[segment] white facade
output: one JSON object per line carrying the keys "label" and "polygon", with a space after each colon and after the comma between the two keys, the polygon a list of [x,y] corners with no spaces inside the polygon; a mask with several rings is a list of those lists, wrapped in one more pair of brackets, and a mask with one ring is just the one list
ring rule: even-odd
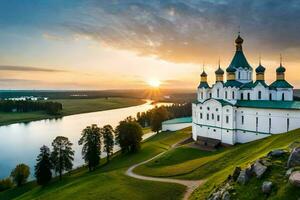
{"label": "white facade", "polygon": [[[294,129],[300,128],[300,102],[293,101],[293,88],[288,82],[284,80],[284,76],[285,68],[280,64],[276,71],[277,75],[277,80],[269,86],[264,81],[264,69],[261,65],[255,69],[258,79],[253,83],[252,76],[252,69],[243,54],[241,46],[243,41],[240,37],[236,40],[237,52],[233,60],[228,68],[231,70],[226,71],[235,75],[235,79],[225,82],[219,81],[214,84],[211,88],[206,84],[200,84],[197,90],[197,102],[193,103],[192,108],[192,125],[193,139],[197,141],[197,136],[216,139],[223,143],[232,145],[238,143],[243,143],[252,141],[276,134],[284,133]],[[216,71],[216,76],[222,76],[222,73]],[[206,80],[205,76],[202,80]],[[202,73],[206,76],[206,73]]]}

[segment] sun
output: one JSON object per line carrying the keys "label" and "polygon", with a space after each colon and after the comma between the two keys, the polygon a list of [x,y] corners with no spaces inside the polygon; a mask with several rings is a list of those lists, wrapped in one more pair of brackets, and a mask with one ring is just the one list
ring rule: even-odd
{"label": "sun", "polygon": [[157,79],[150,79],[148,82],[148,83],[151,87],[158,88],[161,84],[161,82]]}

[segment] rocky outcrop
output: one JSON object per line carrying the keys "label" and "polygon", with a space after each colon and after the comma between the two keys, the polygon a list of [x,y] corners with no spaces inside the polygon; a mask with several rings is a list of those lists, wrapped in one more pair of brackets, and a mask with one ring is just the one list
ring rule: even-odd
{"label": "rocky outcrop", "polygon": [[247,174],[246,170],[241,170],[239,175],[237,179],[237,182],[244,185],[245,184],[248,182],[250,178],[248,172]]}
{"label": "rocky outcrop", "polygon": [[270,194],[272,190],[273,183],[269,181],[264,181],[262,187],[262,192],[265,194]]}
{"label": "rocky outcrop", "polygon": [[266,171],[267,169],[267,167],[262,164],[261,164],[259,160],[257,160],[254,164],[252,168],[254,173],[255,173],[255,174],[257,178],[261,178]]}
{"label": "rocky outcrop", "polygon": [[229,191],[233,188],[231,187],[229,183],[224,184],[222,187],[221,187],[217,189],[214,193],[212,193],[208,199],[209,200],[230,200],[231,198]]}
{"label": "rocky outcrop", "polygon": [[289,178],[289,182],[293,185],[297,187],[300,187],[300,171],[295,171],[294,173],[293,171]]}
{"label": "rocky outcrop", "polygon": [[274,150],[268,153],[267,157],[279,157],[287,153],[287,152],[281,149],[276,149],[278,150]]}
{"label": "rocky outcrop", "polygon": [[237,181],[238,178],[241,171],[241,168],[240,167],[236,167],[232,175],[232,177],[233,181]]}
{"label": "rocky outcrop", "polygon": [[296,147],[298,148],[294,148],[292,152],[289,157],[287,165],[288,168],[299,166],[300,166],[300,147]]}

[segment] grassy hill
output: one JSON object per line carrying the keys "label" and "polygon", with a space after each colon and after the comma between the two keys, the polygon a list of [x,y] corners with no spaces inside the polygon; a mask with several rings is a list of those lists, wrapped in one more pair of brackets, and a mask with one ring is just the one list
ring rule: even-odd
{"label": "grassy hill", "polygon": [[[215,152],[206,152],[186,146],[175,149],[173,149],[162,156],[146,164],[136,168],[135,172],[140,174],[161,177],[172,177],[180,179],[203,179],[207,180],[205,184],[199,187],[192,195],[191,199],[204,199],[212,190],[216,186],[223,182],[232,172],[236,166],[246,167],[251,162],[265,155],[271,150],[281,148],[285,148],[294,141],[300,141],[300,130],[296,130],[284,134],[276,135],[260,140],[245,144],[241,144],[226,148],[221,149]],[[286,195],[288,195],[287,191]]]}
{"label": "grassy hill", "polygon": [[69,174],[64,176],[62,181],[55,180],[45,187],[37,186],[33,181],[19,188],[15,188],[4,192],[0,192],[0,199],[3,200],[13,199],[24,200],[38,199],[49,200],[64,200],[68,199],[77,200],[95,199],[108,200],[116,199],[129,200],[162,199],[177,200],[181,199],[186,187],[176,184],[172,184],[138,180],[124,175],[125,171],[133,164],[146,160],[170,148],[170,146],[190,136],[191,129],[183,130],[175,133],[166,132],[158,134],[142,144],[142,148],[141,151],[135,154],[120,155],[115,155],[109,164],[99,167],[96,171],[89,173],[86,168],[81,168],[73,171]]}

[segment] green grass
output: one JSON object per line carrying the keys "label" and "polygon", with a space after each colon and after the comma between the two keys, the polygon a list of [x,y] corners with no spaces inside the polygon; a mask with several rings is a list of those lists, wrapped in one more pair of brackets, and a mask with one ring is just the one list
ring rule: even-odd
{"label": "green grass", "polygon": [[187,129],[183,131],[159,133],[142,144],[142,148],[141,151],[135,154],[129,154],[125,155],[119,154],[115,155],[109,164],[99,167],[96,171],[89,173],[86,168],[82,168],[72,171],[69,175],[65,175],[62,181],[55,180],[45,187],[38,186],[33,182],[28,183],[20,188],[16,188],[0,193],[0,199],[3,200],[9,199],[28,200],[34,199],[53,200],[51,199],[60,200],[70,199],[74,200],[91,199],[116,200],[118,199],[127,200],[162,199],[170,199],[174,200],[181,199],[186,187],[177,184],[173,184],[147,181],[138,180],[124,175],[125,171],[132,165],[150,158],[170,148],[172,144],[176,143],[190,136],[191,129]]}
{"label": "green grass", "polygon": [[[63,104],[63,108],[61,116],[65,116],[75,114],[92,112],[99,111],[114,109],[126,107],[138,105],[144,103],[144,101],[140,99],[124,98],[99,98],[95,99],[56,99],[51,101],[59,102]],[[44,119],[53,118],[56,116],[49,115],[44,112],[39,112],[17,113],[6,113],[0,112],[0,125],[6,125],[14,123],[23,122],[27,122]]]}
{"label": "green grass", "polygon": [[281,148],[285,148],[292,142],[300,139],[300,129],[283,134],[276,135],[260,140],[245,144],[241,144],[219,150],[215,152],[205,152],[189,147],[182,147],[175,149],[160,157],[135,169],[137,170],[134,171],[140,174],[162,177],[174,177],[180,179],[203,179],[207,180],[205,184],[199,187],[192,195],[191,199],[203,199],[210,193],[213,188],[223,182],[234,169],[237,166],[245,167],[251,162],[263,156],[273,149]]}

